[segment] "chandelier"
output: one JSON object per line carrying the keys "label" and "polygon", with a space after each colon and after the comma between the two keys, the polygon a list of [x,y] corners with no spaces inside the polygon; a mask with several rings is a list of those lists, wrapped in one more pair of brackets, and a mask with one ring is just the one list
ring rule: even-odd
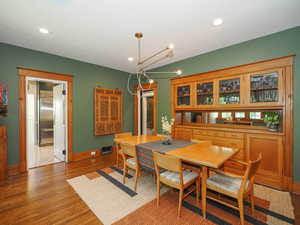
{"label": "chandelier", "polygon": [[[173,57],[174,55],[173,48],[174,50],[174,45],[172,44],[148,57],[144,58],[141,57],[141,39],[143,38],[143,34],[141,33],[135,33],[135,38],[137,38],[138,42],[138,51],[136,68],[136,72],[128,75],[130,76],[128,76],[127,88],[130,94],[135,95],[137,94],[137,89],[141,90],[148,89],[152,86],[150,85],[155,81],[148,75],[153,74],[172,74],[181,75],[182,71],[180,70],[175,71],[171,72],[150,72],[146,71],[146,69],[163,60],[169,58]],[[135,80],[137,84],[136,83],[136,87],[130,87],[135,85],[131,85],[133,80]],[[172,77],[164,77],[160,78],[156,77],[156,79],[168,79]],[[128,58],[129,61],[133,61],[133,58]]]}

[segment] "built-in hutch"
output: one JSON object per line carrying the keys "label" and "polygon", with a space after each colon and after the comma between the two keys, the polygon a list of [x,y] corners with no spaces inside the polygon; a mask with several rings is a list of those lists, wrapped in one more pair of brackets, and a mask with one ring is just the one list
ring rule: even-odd
{"label": "built-in hutch", "polygon": [[[293,122],[292,111],[292,90],[293,80],[292,76],[293,56],[283,57],[225,69],[171,79],[172,95],[172,113],[175,120],[173,136],[178,139],[188,140],[193,139],[212,140],[213,144],[241,149],[234,157],[241,161],[255,160],[261,152],[263,157],[255,182],[283,190],[289,190],[292,179]],[[277,131],[270,131],[264,122],[264,116],[271,112],[275,112],[280,118],[280,123]],[[228,161],[224,166],[225,170],[239,173],[244,169]]]}

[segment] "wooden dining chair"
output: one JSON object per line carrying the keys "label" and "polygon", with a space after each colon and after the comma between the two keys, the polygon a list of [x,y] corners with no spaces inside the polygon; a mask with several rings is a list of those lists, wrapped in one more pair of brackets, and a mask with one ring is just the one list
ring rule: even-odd
{"label": "wooden dining chair", "polygon": [[237,175],[219,170],[211,170],[215,173],[207,179],[207,188],[221,194],[232,197],[232,198],[237,199],[238,207],[228,203],[216,198],[209,196],[202,196],[204,199],[208,198],[218,202],[234,209],[239,210],[240,214],[240,221],[242,225],[244,225],[244,206],[243,202],[245,197],[249,197],[251,205],[251,213],[254,214],[254,191],[253,193],[254,185],[254,178],[257,171],[261,162],[262,157],[261,153],[256,161],[249,161],[248,163],[237,160],[231,160],[232,162],[244,165],[246,168],[245,172],[243,176]]}
{"label": "wooden dining chair", "polygon": [[140,168],[137,159],[136,148],[134,145],[124,144],[126,143],[122,143],[120,144],[121,148],[121,154],[123,158],[123,183],[124,185],[126,180],[126,176],[128,173],[128,168],[135,170],[134,183],[134,191],[136,191],[137,187],[138,178],[140,174]]}
{"label": "wooden dining chair", "polygon": [[[157,207],[159,206],[160,196],[160,183],[164,183],[166,185],[179,190],[179,200],[178,213],[178,217],[180,217],[181,213],[182,200],[195,190],[195,188],[184,194],[184,190],[190,186],[195,183],[196,185],[196,200],[198,205],[199,199],[199,175],[196,173],[187,170],[183,170],[182,163],[180,159],[174,156],[167,155],[157,152],[153,152],[153,156],[155,167],[157,182],[156,180],[157,188]],[[163,171],[160,170],[163,169]]]}
{"label": "wooden dining chair", "polygon": [[[117,168],[119,165],[119,157],[121,154],[121,148],[119,144],[116,144],[116,154],[117,152],[116,164]],[[114,138],[120,138],[132,136],[132,133],[130,132],[123,132],[125,133],[121,133],[115,134]]]}

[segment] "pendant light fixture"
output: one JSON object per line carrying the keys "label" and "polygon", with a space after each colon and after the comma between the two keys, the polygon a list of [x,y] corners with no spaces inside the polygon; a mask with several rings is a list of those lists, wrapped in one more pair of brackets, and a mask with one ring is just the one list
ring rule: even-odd
{"label": "pendant light fixture", "polygon": [[[136,68],[136,72],[134,73],[129,75],[128,79],[127,88],[128,90],[132,95],[136,95],[136,88],[134,87],[130,87],[132,83],[133,80],[135,80],[140,90],[144,89],[145,85],[149,84],[150,89],[150,85],[155,81],[148,75],[153,74],[172,74],[181,75],[183,71],[179,70],[171,72],[150,72],[146,71],[146,69],[163,60],[174,56],[174,51],[173,53],[174,45],[170,44],[165,48],[159,51],[148,57],[144,58],[142,58],[141,53],[141,39],[143,38],[143,34],[141,33],[135,33],[135,37],[138,41],[138,51]],[[168,79],[172,77],[163,77],[161,78],[155,78],[158,79]],[[128,59],[130,62],[134,60],[131,56]]]}

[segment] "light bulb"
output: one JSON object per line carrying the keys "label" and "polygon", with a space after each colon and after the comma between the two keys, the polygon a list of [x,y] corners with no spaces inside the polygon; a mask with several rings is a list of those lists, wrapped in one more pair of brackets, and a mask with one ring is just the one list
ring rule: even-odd
{"label": "light bulb", "polygon": [[39,31],[44,34],[48,34],[50,32],[48,30],[44,28],[40,28]]}
{"label": "light bulb", "polygon": [[135,59],[133,57],[129,57],[128,60],[130,62],[131,62]]}
{"label": "light bulb", "polygon": [[223,20],[220,18],[216,18],[215,20],[214,18],[213,25],[215,26],[219,26],[219,25],[223,24]]}
{"label": "light bulb", "polygon": [[168,45],[168,49],[174,49],[174,45],[175,44],[171,43]]}
{"label": "light bulb", "polygon": [[153,79],[149,79],[149,83],[151,84],[155,82],[154,81]]}
{"label": "light bulb", "polygon": [[177,75],[181,75],[182,73],[182,71],[181,70],[177,70],[176,73]]}

